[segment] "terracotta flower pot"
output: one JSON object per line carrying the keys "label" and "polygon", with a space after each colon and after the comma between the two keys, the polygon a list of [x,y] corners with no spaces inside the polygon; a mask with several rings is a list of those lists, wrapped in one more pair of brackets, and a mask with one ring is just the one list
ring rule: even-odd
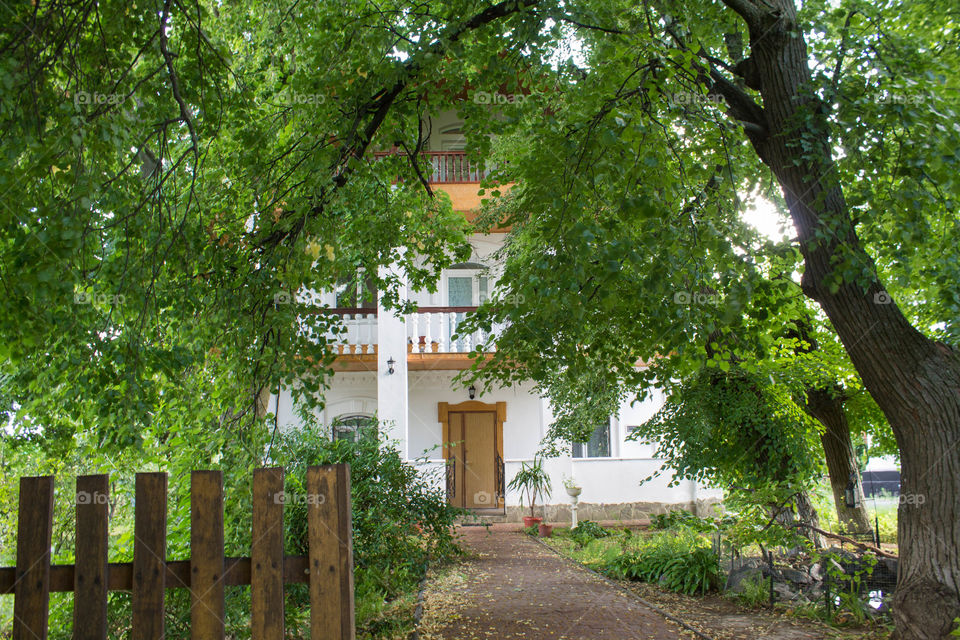
{"label": "terracotta flower pot", "polygon": [[535,526],[539,525],[543,519],[539,517],[523,516],[523,521],[524,527],[528,527]]}
{"label": "terracotta flower pot", "polygon": [[552,533],[553,525],[543,523],[539,523],[538,530],[539,537],[546,538],[550,537]]}

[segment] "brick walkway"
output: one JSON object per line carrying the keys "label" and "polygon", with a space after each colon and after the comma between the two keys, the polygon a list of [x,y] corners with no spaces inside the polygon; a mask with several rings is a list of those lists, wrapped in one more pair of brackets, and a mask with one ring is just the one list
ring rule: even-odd
{"label": "brick walkway", "polygon": [[462,527],[465,546],[478,556],[448,579],[432,582],[427,591],[421,635],[422,639],[469,640],[491,639],[558,640],[623,640],[628,639],[673,640],[695,636],[586,570],[562,559],[527,536],[513,532],[495,531],[489,533],[482,527]]}

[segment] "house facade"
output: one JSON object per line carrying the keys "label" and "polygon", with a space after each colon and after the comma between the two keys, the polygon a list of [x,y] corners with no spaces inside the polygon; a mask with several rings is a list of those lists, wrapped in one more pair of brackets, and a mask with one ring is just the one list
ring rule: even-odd
{"label": "house facade", "polygon": [[[506,488],[523,462],[532,461],[553,419],[549,401],[537,394],[532,383],[467,389],[454,378],[472,363],[469,353],[474,346],[488,342],[484,334],[460,335],[458,326],[496,287],[498,267],[493,257],[505,237],[501,231],[471,236],[472,254],[469,260],[443,271],[436,293],[406,289],[406,298],[417,304],[418,312],[401,316],[383,307],[360,281],[320,295],[320,302],[341,317],[347,332],[337,337],[335,369],[318,422],[330,428],[331,437],[352,438],[375,417],[386,437],[396,442],[403,456],[445,490],[450,503],[484,516],[517,522],[523,514],[520,495]],[[672,473],[668,470],[647,481],[664,463],[654,457],[655,445],[626,439],[632,429],[653,415],[664,401],[660,393],[641,403],[625,404],[604,424],[597,425],[590,442],[573,446],[565,455],[544,461],[553,486],[543,514],[551,521],[568,521],[571,501],[562,483],[570,477],[581,489],[578,514],[581,519],[637,519],[675,507],[703,513],[720,495],[686,480],[671,488]],[[434,120],[429,150],[433,171],[430,181],[435,189],[446,191],[457,211],[470,218],[481,202],[477,193],[482,176],[466,157],[460,125],[452,113]],[[281,428],[299,424],[288,391],[272,399]]]}

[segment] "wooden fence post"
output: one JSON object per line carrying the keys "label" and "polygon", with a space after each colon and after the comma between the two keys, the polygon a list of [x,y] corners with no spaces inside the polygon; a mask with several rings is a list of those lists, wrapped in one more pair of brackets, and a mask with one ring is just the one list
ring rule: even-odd
{"label": "wooden fence post", "polygon": [[253,477],[253,498],[251,556],[251,632],[253,640],[283,640],[284,630],[284,472],[282,467],[255,469]]}
{"label": "wooden fence post", "polygon": [[223,488],[222,471],[192,471],[191,477],[191,637],[195,640],[223,640],[225,635],[224,542],[223,515]]}
{"label": "wooden fence post", "polygon": [[76,483],[75,561],[74,586],[73,637],[77,640],[107,640],[108,557],[109,475],[78,476]]}
{"label": "wooden fence post", "polygon": [[12,640],[46,640],[48,627],[50,563],[54,498],[54,478],[50,476],[37,477],[24,477],[20,478],[15,594],[13,630]]}
{"label": "wooden fence post", "polygon": [[167,504],[167,473],[137,473],[135,481],[135,503],[134,552],[132,572],[132,640],[162,640],[165,634],[164,611],[166,580],[166,526]]}
{"label": "wooden fence post", "polygon": [[355,633],[353,590],[352,535],[349,464],[307,467],[307,496],[310,581],[311,640],[354,640]]}

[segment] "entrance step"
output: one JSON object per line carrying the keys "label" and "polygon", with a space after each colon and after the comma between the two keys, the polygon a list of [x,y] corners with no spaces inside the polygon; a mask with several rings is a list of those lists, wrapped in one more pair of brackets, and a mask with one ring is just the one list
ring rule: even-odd
{"label": "entrance step", "polygon": [[480,509],[476,510],[472,510],[469,514],[458,519],[457,523],[463,526],[467,526],[476,525],[481,526],[489,524],[504,523],[508,521],[506,515],[502,509]]}

